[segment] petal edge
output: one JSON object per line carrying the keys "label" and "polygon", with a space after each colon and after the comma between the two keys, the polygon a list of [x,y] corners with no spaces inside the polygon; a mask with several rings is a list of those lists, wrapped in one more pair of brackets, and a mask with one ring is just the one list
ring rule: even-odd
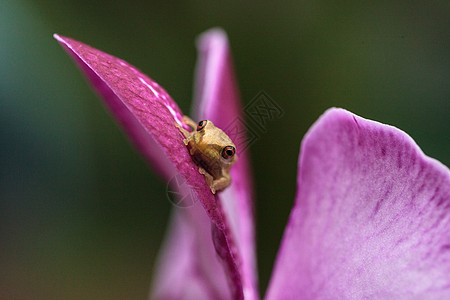
{"label": "petal edge", "polygon": [[306,299],[408,299],[412,298],[441,299],[450,297],[450,199],[450,170],[436,160],[426,157],[410,137],[396,128],[361,118],[342,109],[329,109],[312,127],[303,140],[300,153],[296,200],[285,232],[269,286],[266,299],[293,299],[292,295]]}

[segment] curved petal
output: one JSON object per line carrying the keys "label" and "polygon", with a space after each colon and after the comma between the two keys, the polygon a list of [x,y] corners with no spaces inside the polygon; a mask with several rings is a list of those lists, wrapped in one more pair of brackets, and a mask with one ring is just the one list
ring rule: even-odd
{"label": "curved petal", "polygon": [[[188,184],[182,186],[182,193],[188,195],[189,189],[194,191],[208,213],[209,219],[205,214],[203,209],[197,205],[183,210],[175,210],[171,232],[164,246],[153,291],[153,297],[158,298],[184,299],[188,298],[203,299],[230,299],[242,299],[245,292],[247,300],[257,297],[254,255],[254,244],[250,198],[250,181],[248,177],[248,164],[245,154],[241,155],[240,162],[236,164],[232,175],[235,179],[234,192],[221,193],[217,200],[211,193],[197,167],[193,162],[183,142],[183,137],[174,123],[184,126],[181,121],[182,114],[177,105],[158,84],[124,61],[72,39],[55,35],[55,37],[79,65],[119,122],[150,163],[168,180],[179,173]],[[217,50],[226,56],[219,56],[220,66],[215,61],[215,67],[210,75],[215,77],[213,92],[217,93],[217,88],[227,88],[232,95],[226,98],[233,109],[226,114],[227,118],[212,118],[219,127],[222,122],[239,115],[240,109],[229,58],[226,40],[221,49],[215,49],[201,54],[206,57]],[[225,262],[226,276],[217,266],[216,252]],[[220,206],[220,202],[230,199],[231,205]],[[227,277],[231,284],[231,295],[226,286]],[[242,210],[241,214],[229,213],[238,209]],[[211,103],[218,106],[217,99]],[[228,212],[228,216],[224,219],[223,214]],[[211,87],[211,81],[204,86]],[[211,220],[213,238],[211,239]]]}
{"label": "curved petal", "polygon": [[[220,29],[213,29],[201,34],[197,44],[200,56],[197,66],[195,107],[197,120],[210,119],[219,127],[223,129],[235,142],[239,139],[245,139],[246,130],[242,114],[242,109],[227,37],[224,31]],[[258,299],[256,262],[251,177],[249,165],[248,153],[236,143],[237,147],[238,160],[231,170],[232,182],[231,186],[217,196],[223,210],[225,220],[229,226],[229,230],[223,232],[223,236],[219,233],[214,234],[216,243],[227,243],[224,247],[228,249],[222,258],[231,266],[236,265],[238,269],[244,295],[244,299]]]}
{"label": "curved petal", "polygon": [[126,62],[75,40],[54,34],[54,36],[78,64],[90,82],[101,96],[108,107],[129,136],[149,161],[151,165],[157,168],[166,180],[177,174],[181,175],[203,205],[212,221],[220,228],[225,228],[221,212],[218,208],[214,197],[201,174],[198,173],[198,168],[192,160],[183,141],[183,136],[175,124],[183,125],[181,121],[182,113],[175,102],[171,98],[164,89],[148,77]]}
{"label": "curved petal", "polygon": [[425,156],[410,137],[396,128],[361,118],[341,109],[331,109],[322,116],[306,135],[302,144],[299,165],[296,200],[283,239],[267,294],[268,299],[450,299],[450,170],[437,161]]}
{"label": "curved petal", "polygon": [[[160,272],[156,274],[157,279],[154,286],[155,292],[155,299],[180,299],[176,291],[191,290],[191,285],[184,287],[181,279],[177,281],[177,277],[191,277],[193,269],[202,271],[195,278],[201,276],[208,278],[214,277],[214,281],[217,287],[209,292],[207,299],[258,299],[256,272],[255,249],[251,194],[252,189],[247,154],[238,148],[238,162],[231,168],[232,182],[231,186],[216,196],[226,224],[225,230],[212,226],[212,232],[213,240],[211,240],[211,226],[209,220],[201,217],[203,208],[198,205],[177,211],[173,221],[172,229],[162,253],[161,263],[159,270],[172,270],[168,272]],[[214,29],[203,34],[198,41],[198,47],[199,55],[196,72],[196,94],[193,112],[196,120],[207,119],[211,120],[231,136],[232,131],[240,132],[241,138],[245,131],[242,120],[240,102],[226,36],[222,30]],[[190,247],[181,247],[176,236],[180,230],[186,231],[191,229]],[[169,257],[177,257],[177,261],[184,257],[190,257],[190,264],[197,267],[171,268],[178,263]],[[223,290],[228,281],[222,275],[224,269],[228,280],[231,285],[231,295]],[[217,268],[217,253],[220,257],[224,268]],[[158,289],[163,286],[173,287],[158,294]],[[205,295],[197,293],[193,299],[204,299]],[[166,297],[157,297],[162,294]]]}

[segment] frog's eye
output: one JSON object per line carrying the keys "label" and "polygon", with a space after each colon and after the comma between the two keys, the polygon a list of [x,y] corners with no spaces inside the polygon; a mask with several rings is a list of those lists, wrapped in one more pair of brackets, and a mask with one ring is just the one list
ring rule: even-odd
{"label": "frog's eye", "polygon": [[228,159],[234,156],[235,152],[235,148],[232,146],[227,146],[223,148],[222,153],[222,157],[226,159]]}
{"label": "frog's eye", "polygon": [[206,125],[207,124],[207,120],[203,120],[199,122],[197,127],[197,131],[199,131],[203,129]]}

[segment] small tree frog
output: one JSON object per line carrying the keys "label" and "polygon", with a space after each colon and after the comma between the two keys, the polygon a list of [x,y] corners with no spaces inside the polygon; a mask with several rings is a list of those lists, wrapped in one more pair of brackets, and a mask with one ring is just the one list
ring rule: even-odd
{"label": "small tree frog", "polygon": [[199,171],[205,178],[207,184],[210,188],[213,194],[224,189],[230,185],[231,181],[231,177],[229,172],[232,165],[237,161],[236,148],[234,144],[228,136],[220,129],[214,126],[213,122],[209,120],[202,120],[197,124],[187,116],[183,116],[183,122],[193,129],[191,133],[178,125],[177,126],[185,137],[184,142],[188,149],[193,160],[199,166]]}

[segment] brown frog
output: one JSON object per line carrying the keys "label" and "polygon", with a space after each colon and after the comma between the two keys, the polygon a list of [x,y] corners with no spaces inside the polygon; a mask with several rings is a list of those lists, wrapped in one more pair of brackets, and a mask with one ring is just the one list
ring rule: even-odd
{"label": "brown frog", "polygon": [[202,120],[197,124],[187,116],[183,116],[183,122],[192,128],[192,133],[177,125],[185,137],[184,142],[188,149],[193,160],[199,167],[199,171],[205,178],[207,184],[210,188],[213,194],[224,189],[229,186],[231,182],[230,169],[233,164],[237,161],[236,148],[234,144],[228,136],[222,130],[218,128],[209,120]]}

